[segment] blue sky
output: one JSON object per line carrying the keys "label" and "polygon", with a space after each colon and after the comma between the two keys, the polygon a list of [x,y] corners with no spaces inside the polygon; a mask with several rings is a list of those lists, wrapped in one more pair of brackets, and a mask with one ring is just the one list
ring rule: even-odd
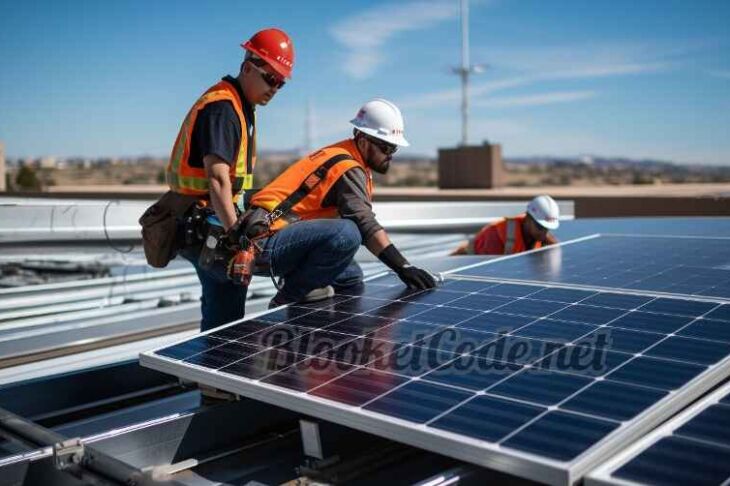
{"label": "blue sky", "polygon": [[[11,2],[0,0],[0,136],[10,157],[53,155],[112,156],[167,155],[185,112],[199,94],[225,74],[236,74],[242,55],[239,44],[260,28],[278,25],[293,36],[297,57],[293,79],[268,106],[259,110],[259,147],[266,149],[290,149],[304,145],[307,100],[313,105],[315,141],[322,146],[349,134],[347,122],[365,100],[379,95],[399,103],[405,116],[411,154],[435,155],[437,147],[455,145],[460,139],[460,87],[450,68],[461,63],[458,0],[385,1],[128,1],[106,2],[80,0]],[[473,78],[470,142],[486,140],[501,143],[506,156],[591,154],[730,165],[730,1],[641,0],[621,1],[472,0],[470,6],[471,62],[488,64],[487,72]]]}

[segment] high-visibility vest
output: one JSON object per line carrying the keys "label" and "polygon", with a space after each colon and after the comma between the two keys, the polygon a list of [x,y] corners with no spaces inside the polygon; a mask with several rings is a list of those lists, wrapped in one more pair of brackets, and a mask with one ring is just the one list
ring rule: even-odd
{"label": "high-visibility vest", "polygon": [[[281,174],[253,196],[250,203],[252,207],[259,207],[271,212],[284,201],[301,188],[306,188],[307,194],[290,209],[285,216],[275,220],[270,229],[276,231],[297,220],[328,219],[339,217],[338,209],[334,207],[322,207],[324,199],[332,187],[345,172],[353,168],[360,168],[365,172],[367,183],[366,191],[369,200],[372,196],[373,188],[371,171],[363,160],[353,140],[349,139],[321,149],[295,162]],[[318,181],[315,173],[319,168],[328,166],[334,158],[341,159],[329,168],[323,178]],[[314,181],[314,185],[309,188],[308,181]]]}
{"label": "high-visibility vest", "polygon": [[[522,232],[522,226],[526,217],[525,213],[513,218],[506,218],[486,226],[469,242],[468,253],[477,254],[512,254],[542,247],[542,242],[536,241],[530,249],[525,246],[524,236]],[[494,240],[496,238],[499,243],[499,251],[488,251],[497,247]]]}
{"label": "high-visibility vest", "polygon": [[204,167],[194,167],[189,164],[192,134],[198,115],[203,108],[211,103],[224,100],[230,101],[239,119],[241,130],[241,140],[235,164],[231,164],[229,173],[235,202],[242,191],[250,189],[253,184],[253,171],[256,163],[255,146],[255,114],[249,137],[247,120],[242,107],[242,102],[235,87],[230,82],[223,80],[206,91],[195,103],[184,120],[177,136],[166,171],[166,178],[171,190],[177,193],[196,196],[203,198],[209,194],[209,181]]}

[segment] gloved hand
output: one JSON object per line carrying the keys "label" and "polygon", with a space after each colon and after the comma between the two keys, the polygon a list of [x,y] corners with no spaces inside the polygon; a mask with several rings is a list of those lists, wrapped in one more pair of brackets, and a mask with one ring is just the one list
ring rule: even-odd
{"label": "gloved hand", "polygon": [[399,252],[392,243],[389,246],[382,250],[378,257],[385,264],[396,273],[399,277],[408,287],[423,290],[434,288],[437,285],[433,275],[423,269],[410,265],[403,255]]}
{"label": "gloved hand", "polygon": [[436,282],[432,274],[423,269],[409,265],[406,265],[397,270],[397,274],[399,277],[408,287],[423,290],[434,288],[436,286]]}

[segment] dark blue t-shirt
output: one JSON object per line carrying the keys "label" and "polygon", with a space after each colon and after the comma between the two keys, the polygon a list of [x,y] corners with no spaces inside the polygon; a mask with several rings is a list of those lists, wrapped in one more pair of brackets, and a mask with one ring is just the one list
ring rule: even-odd
{"label": "dark blue t-shirt", "polygon": [[[193,167],[204,167],[203,158],[207,155],[215,155],[224,160],[230,165],[235,164],[241,141],[241,126],[240,121],[231,102],[223,100],[208,104],[199,113],[193,128],[189,160],[189,164]],[[243,109],[249,126],[247,127],[250,135],[253,131],[253,109],[243,96],[240,86],[235,78],[228,76],[223,79],[235,87],[242,102]]]}

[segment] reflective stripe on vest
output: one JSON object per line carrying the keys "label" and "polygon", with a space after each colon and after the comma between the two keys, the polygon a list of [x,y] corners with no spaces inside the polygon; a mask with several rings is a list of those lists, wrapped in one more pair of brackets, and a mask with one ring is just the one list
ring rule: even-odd
{"label": "reflective stripe on vest", "polygon": [[507,219],[506,224],[506,235],[504,247],[504,253],[505,255],[513,253],[515,244],[516,236],[516,221],[513,219]]}
{"label": "reflective stripe on vest", "polygon": [[[339,214],[336,207],[322,207],[323,201],[332,187],[347,170],[358,167],[365,172],[367,181],[367,198],[371,199],[372,189],[372,182],[370,170],[359,158],[359,153],[350,139],[322,149],[299,160],[293,164],[261,190],[252,197],[250,204],[272,212],[286,201],[303,187],[315,182],[291,207],[286,216],[275,220],[271,226],[271,231],[278,231],[291,222],[298,220],[337,218]],[[312,176],[321,168],[336,158],[339,158],[321,178]]]}
{"label": "reflective stripe on vest", "polygon": [[203,94],[192,107],[184,120],[176,139],[166,171],[167,182],[174,192],[190,195],[205,196],[209,194],[209,181],[204,167],[193,167],[189,165],[190,149],[193,129],[199,113],[208,104],[219,101],[230,101],[239,119],[241,127],[241,139],[235,165],[232,164],[229,171],[234,199],[238,197],[241,191],[253,188],[253,172],[256,160],[255,153],[255,117],[251,126],[251,133],[249,133],[247,120],[242,108],[242,102],[234,86],[225,81],[221,81]]}

